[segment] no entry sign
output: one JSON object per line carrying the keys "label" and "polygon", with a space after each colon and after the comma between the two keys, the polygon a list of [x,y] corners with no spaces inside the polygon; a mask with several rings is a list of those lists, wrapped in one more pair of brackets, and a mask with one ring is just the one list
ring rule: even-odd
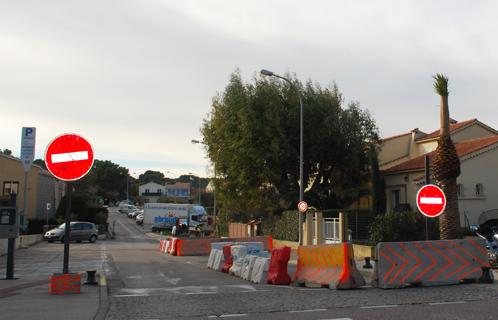
{"label": "no entry sign", "polygon": [[62,180],[69,181],[78,180],[89,172],[93,164],[94,158],[92,146],[90,144],[87,140],[80,136],[75,134],[64,134],[57,137],[49,143],[45,153],[45,162],[48,169],[53,175]]}
{"label": "no entry sign", "polygon": [[430,185],[426,185],[419,190],[417,194],[417,206],[421,213],[428,217],[433,218],[438,216],[444,211],[446,204],[446,198],[442,190],[437,186],[429,184]]}

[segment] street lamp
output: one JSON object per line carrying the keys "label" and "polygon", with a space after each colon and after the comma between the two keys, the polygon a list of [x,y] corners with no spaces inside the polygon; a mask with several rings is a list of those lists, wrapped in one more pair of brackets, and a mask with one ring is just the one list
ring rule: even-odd
{"label": "street lamp", "polygon": [[[128,169],[127,175],[126,188],[126,201],[128,204],[129,200],[129,178],[130,174]],[[131,173],[134,175],[137,173],[135,172]]]}
{"label": "street lamp", "polygon": [[[213,192],[213,216],[216,222],[216,187],[214,187]],[[201,144],[205,145],[206,144],[196,139],[192,139],[191,142],[191,143],[196,144]],[[216,162],[213,161],[214,171],[214,178],[216,181]]]}
{"label": "street lamp", "polygon": [[[274,73],[274,72],[265,69],[261,69],[260,73],[265,76],[272,76],[283,80],[289,83],[292,88],[297,92],[299,98],[300,108],[300,148],[299,165],[300,175],[299,182],[300,180],[299,198],[299,202],[303,201],[304,197],[304,193],[303,160],[303,107],[302,94],[299,88],[294,85],[289,79]],[[303,232],[302,227],[303,219],[302,214],[299,214],[299,244],[302,245],[303,241]]]}

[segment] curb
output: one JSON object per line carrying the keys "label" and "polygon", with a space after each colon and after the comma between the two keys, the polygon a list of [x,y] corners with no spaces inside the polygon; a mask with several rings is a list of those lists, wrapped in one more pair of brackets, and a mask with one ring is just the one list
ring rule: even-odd
{"label": "curb", "polygon": [[109,307],[108,296],[108,288],[106,279],[104,275],[100,273],[99,280],[99,304],[95,317],[92,319],[97,320],[105,320],[106,317],[108,312]]}

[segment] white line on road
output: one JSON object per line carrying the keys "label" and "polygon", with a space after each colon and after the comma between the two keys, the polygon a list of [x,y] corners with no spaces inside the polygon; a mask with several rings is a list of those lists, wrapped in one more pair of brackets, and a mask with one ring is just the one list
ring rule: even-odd
{"label": "white line on road", "polygon": [[111,297],[139,297],[150,296],[147,294],[130,294],[126,295],[114,295]]}
{"label": "white line on road", "polygon": [[241,317],[249,315],[247,314],[224,314],[219,316],[220,318],[235,317]]}
{"label": "white line on road", "polygon": [[189,295],[194,295],[209,294],[217,294],[217,292],[189,292],[184,294]]}
{"label": "white line on road", "polygon": [[378,305],[376,306],[364,306],[359,308],[361,309],[365,309],[382,308],[391,308],[400,306],[398,305]]}
{"label": "white line on road", "polygon": [[88,151],[81,151],[77,152],[71,152],[67,153],[53,154],[51,155],[51,159],[52,163],[58,163],[76,161],[84,160],[88,160]]}
{"label": "white line on road", "polygon": [[327,311],[327,309],[308,309],[306,310],[297,310],[289,311],[289,313],[297,313],[312,312],[316,312]]}
{"label": "white line on road", "polygon": [[354,320],[350,318],[334,318],[332,319],[317,319],[320,320]]}
{"label": "white line on road", "polygon": [[429,303],[429,305],[440,305],[457,304],[462,304],[467,302],[463,301],[454,301],[452,302],[437,302]]}
{"label": "white line on road", "polygon": [[443,199],[439,197],[421,197],[420,199],[420,203],[423,204],[443,204]]}

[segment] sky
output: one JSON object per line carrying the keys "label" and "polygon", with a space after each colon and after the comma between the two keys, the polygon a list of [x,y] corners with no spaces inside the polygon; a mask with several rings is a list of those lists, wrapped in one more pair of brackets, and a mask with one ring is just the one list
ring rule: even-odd
{"label": "sky", "polygon": [[310,79],[324,86],[336,83],[347,102],[356,101],[371,112],[383,137],[406,132],[416,127],[428,133],[439,127],[439,97],[434,93],[432,75],[441,72],[450,78],[450,117],[460,121],[475,118],[494,128],[498,128],[498,115],[493,94],[498,88],[498,18],[498,1],[405,1],[333,0],[323,1],[259,0],[241,1],[183,0],[49,1],[2,1],[0,8],[0,148],[12,150],[19,157],[22,127],[37,127],[36,158],[43,158],[46,146],[55,137],[64,133],[78,133],[92,142],[96,159],[109,160],[128,168],[134,177],[146,170],[159,170],[170,178],[191,172],[204,177],[212,174],[202,145],[191,144],[191,139],[201,139],[200,127],[210,111],[212,99],[227,85],[231,73],[238,69],[247,82],[259,76],[259,70],[265,68],[280,74],[293,73],[303,81]]}

